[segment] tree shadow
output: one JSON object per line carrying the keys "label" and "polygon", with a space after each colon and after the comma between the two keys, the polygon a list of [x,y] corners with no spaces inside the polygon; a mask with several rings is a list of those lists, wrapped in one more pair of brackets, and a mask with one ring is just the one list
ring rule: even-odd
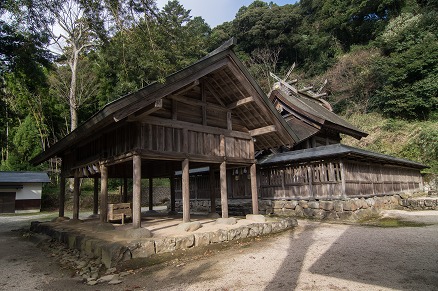
{"label": "tree shadow", "polygon": [[[274,277],[265,288],[265,290],[293,290],[297,287],[299,278],[308,249],[314,242],[314,231],[318,226],[318,224],[307,224],[300,229],[296,229],[290,233],[289,244],[286,256]],[[300,231],[299,234],[296,232]]]}

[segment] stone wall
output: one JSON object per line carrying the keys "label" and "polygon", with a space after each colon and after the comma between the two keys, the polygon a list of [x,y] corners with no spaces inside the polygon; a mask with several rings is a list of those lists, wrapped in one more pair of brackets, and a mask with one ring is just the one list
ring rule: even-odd
{"label": "stone wall", "polygon": [[[170,187],[160,186],[162,187],[154,187],[153,190],[153,204],[156,205],[160,205],[168,201],[170,201]],[[149,205],[149,187],[143,187],[142,189],[141,202],[142,205]]]}
{"label": "stone wall", "polygon": [[[428,198],[410,197],[409,195],[401,194],[400,195],[382,196],[376,196],[368,198],[352,198],[344,200],[259,200],[259,212],[262,214],[273,214],[283,216],[290,216],[306,218],[312,218],[322,220],[327,219],[334,220],[338,219],[347,220],[358,220],[377,215],[381,210],[390,209],[438,209],[438,198]],[[229,215],[243,216],[252,212],[252,204],[250,199],[229,199]],[[190,209],[194,212],[210,212],[210,200],[190,200]],[[176,210],[182,212],[182,200],[176,200]],[[216,212],[221,213],[220,200],[216,200]]]}

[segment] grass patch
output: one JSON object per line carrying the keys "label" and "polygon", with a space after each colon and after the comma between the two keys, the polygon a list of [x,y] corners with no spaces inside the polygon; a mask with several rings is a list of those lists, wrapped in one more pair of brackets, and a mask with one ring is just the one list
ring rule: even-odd
{"label": "grass patch", "polygon": [[404,227],[421,227],[428,226],[429,224],[418,222],[409,221],[396,218],[386,217],[385,218],[373,219],[365,221],[364,220],[361,224],[368,226],[381,227],[387,228]]}

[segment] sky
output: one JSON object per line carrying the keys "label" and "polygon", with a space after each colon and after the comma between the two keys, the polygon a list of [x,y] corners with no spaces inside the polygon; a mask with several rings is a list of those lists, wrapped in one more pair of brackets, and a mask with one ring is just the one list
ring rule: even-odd
{"label": "sky", "polygon": [[[236,14],[241,7],[250,5],[254,0],[179,0],[179,3],[183,5],[186,10],[191,10],[191,16],[201,16],[210,26],[212,28],[224,22],[233,20]],[[272,0],[273,4],[274,3],[281,6],[287,4],[292,4],[297,2],[297,0]],[[157,0],[158,7],[161,9],[169,0]],[[270,2],[272,1],[264,1],[266,2]]]}

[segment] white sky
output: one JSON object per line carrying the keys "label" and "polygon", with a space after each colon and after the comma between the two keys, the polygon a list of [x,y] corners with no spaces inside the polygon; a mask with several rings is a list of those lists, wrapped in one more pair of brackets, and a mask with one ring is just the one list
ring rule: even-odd
{"label": "white sky", "polygon": [[[236,14],[241,7],[250,5],[254,0],[179,0],[179,3],[184,6],[184,8],[191,11],[191,16],[201,16],[210,26],[212,28],[224,22],[233,20]],[[281,6],[287,4],[292,4],[297,2],[297,0],[273,0],[273,2]],[[161,9],[169,0],[157,0],[158,7]],[[269,0],[264,2],[270,2]]]}

